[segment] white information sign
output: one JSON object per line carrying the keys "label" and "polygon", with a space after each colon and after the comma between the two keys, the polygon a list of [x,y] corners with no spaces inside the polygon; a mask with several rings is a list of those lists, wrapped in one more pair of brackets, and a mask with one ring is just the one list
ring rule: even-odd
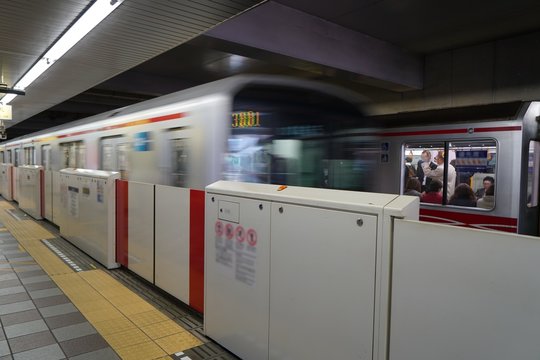
{"label": "white information sign", "polygon": [[12,106],[10,105],[6,105],[0,104],[0,120],[12,120]]}

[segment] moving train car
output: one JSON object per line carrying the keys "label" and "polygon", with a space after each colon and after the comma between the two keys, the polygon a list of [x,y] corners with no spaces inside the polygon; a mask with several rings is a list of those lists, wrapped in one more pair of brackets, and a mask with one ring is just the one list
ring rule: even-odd
{"label": "moving train car", "polygon": [[[341,146],[353,148],[355,142],[365,148],[367,143],[372,142],[372,148],[379,147],[378,159],[373,158],[371,163],[376,163],[373,182],[370,187],[371,191],[395,193],[404,193],[408,177],[415,177],[426,182],[419,173],[422,152],[430,152],[433,163],[437,155],[442,155],[441,167],[444,171],[443,186],[443,199],[437,204],[421,203],[420,220],[479,228],[538,235],[538,203],[540,148],[538,125],[540,102],[528,102],[468,107],[379,117],[378,121],[385,124],[382,128],[372,131],[349,131],[343,139],[348,145]],[[485,185],[493,184],[493,201],[487,206],[475,206],[476,197],[472,202],[453,202],[452,194],[460,184],[466,184],[480,199],[484,192],[484,179],[489,179]],[[406,123],[409,127],[397,126]],[[448,171],[456,173],[450,177]]]}
{"label": "moving train car", "polygon": [[494,205],[490,208],[467,207],[450,205],[451,193],[445,190],[440,204],[422,204],[421,216],[423,220],[538,235],[538,172],[540,159],[536,120],[539,114],[539,103],[520,103],[419,113],[392,117],[366,118],[362,112],[361,98],[355,93],[326,84],[289,78],[260,76],[237,76],[172,94],[5,142],[0,147],[1,161],[17,165],[42,164],[46,170],[45,185],[47,202],[46,218],[54,222],[54,206],[58,191],[55,178],[61,168],[83,168],[121,171],[122,179],[199,189],[219,179],[391,193],[404,193],[406,177],[417,177],[420,155],[427,149],[433,158],[442,153],[443,182],[447,185],[450,163],[456,172],[453,189],[463,182],[477,192],[486,176],[495,179]]}

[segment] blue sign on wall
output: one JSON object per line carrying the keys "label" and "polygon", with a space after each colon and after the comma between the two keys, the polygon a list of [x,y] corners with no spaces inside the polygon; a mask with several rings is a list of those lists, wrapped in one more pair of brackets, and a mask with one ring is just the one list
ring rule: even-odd
{"label": "blue sign on wall", "polygon": [[151,149],[151,136],[150,132],[140,132],[135,134],[134,150],[137,151],[150,151]]}

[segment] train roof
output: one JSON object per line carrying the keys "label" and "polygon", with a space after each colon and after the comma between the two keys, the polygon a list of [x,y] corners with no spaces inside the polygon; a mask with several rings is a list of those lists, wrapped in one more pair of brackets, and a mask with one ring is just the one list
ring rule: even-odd
{"label": "train roof", "polygon": [[333,85],[321,82],[284,76],[270,75],[237,75],[231,77],[204,84],[124,107],[95,115],[43,130],[15,138],[1,143],[2,145],[57,131],[68,129],[73,127],[111,118],[122,115],[126,115],[152,108],[194,99],[205,96],[218,95],[230,96],[232,98],[240,91],[250,86],[286,87],[312,90],[321,93],[337,97],[355,106],[360,110],[365,99],[361,95],[350,90]]}

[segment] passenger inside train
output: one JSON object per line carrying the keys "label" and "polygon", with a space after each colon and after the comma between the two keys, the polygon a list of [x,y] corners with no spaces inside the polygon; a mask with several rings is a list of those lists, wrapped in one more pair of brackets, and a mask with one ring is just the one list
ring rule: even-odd
{"label": "passenger inside train", "polygon": [[427,203],[438,204],[442,204],[443,197],[442,196],[441,191],[442,187],[442,183],[438,180],[432,180],[429,184],[426,190],[421,196],[421,202]]}
{"label": "passenger inside train", "polygon": [[483,187],[478,189],[475,193],[475,195],[478,199],[483,197],[485,193],[490,187],[494,185],[495,181],[495,179],[491,176],[485,176],[483,180]]}
{"label": "passenger inside train", "polygon": [[468,207],[476,207],[477,203],[475,195],[470,186],[464,183],[460,183],[455,189],[454,193],[449,201],[449,205],[452,205]]}
{"label": "passenger inside train", "polygon": [[490,185],[485,192],[484,196],[480,198],[478,198],[477,203],[477,207],[486,209],[490,209],[494,207],[495,203],[494,190],[495,186],[494,185]]}

